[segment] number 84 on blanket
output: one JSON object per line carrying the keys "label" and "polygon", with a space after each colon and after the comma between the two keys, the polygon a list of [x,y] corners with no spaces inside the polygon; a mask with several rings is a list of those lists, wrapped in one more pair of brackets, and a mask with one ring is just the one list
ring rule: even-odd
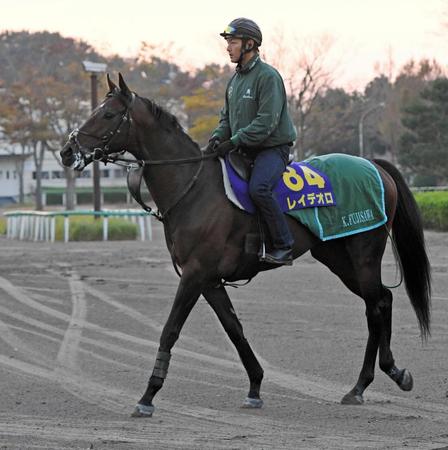
{"label": "number 84 on blanket", "polygon": [[285,202],[285,210],[292,210],[311,207],[330,206],[335,206],[336,204],[334,193],[329,178],[322,172],[302,162],[298,163],[295,162],[287,167],[280,182],[283,186],[280,190],[284,191],[284,196],[282,196]]}

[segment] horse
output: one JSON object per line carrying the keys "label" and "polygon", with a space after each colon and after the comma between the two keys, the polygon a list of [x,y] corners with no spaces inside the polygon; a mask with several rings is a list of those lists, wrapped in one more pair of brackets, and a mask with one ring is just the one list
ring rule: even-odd
{"label": "horse", "polygon": [[[73,131],[60,153],[62,164],[80,172],[94,160],[118,162],[125,151],[132,155],[139,168],[132,171],[142,176],[158,209],[157,216],[163,224],[167,248],[180,279],[169,316],[163,328],[153,370],[143,395],[135,407],[132,416],[151,417],[154,411],[153,399],[166,379],[172,351],[187,318],[201,294],[214,311],[237,351],[249,379],[249,390],[242,406],[249,408],[260,408],[264,404],[260,394],[263,370],[245,336],[226,289],[227,283],[250,279],[260,272],[278,267],[261,261],[257,255],[245,251],[245,238],[260,231],[257,217],[239,209],[229,202],[224,190],[221,164],[216,155],[206,153],[188,136],[175,117],[152,100],[141,97],[129,89],[121,73],[117,85],[107,76],[109,91],[102,102],[80,128]],[[417,204],[401,173],[389,161],[376,159],[371,161],[377,169],[383,184],[387,221],[385,225],[357,234],[330,240],[321,240],[302,224],[287,216],[287,221],[294,238],[293,257],[298,258],[309,250],[313,257],[336,274],[349,290],[364,300],[368,329],[368,336],[362,367],[355,385],[341,400],[342,404],[362,404],[364,391],[373,380],[376,361],[379,352],[379,366],[403,391],[410,391],[414,385],[410,370],[397,368],[390,346],[391,335],[392,293],[381,281],[381,262],[390,234],[395,245],[407,293],[415,312],[423,341],[430,333],[431,270],[426,251],[422,224]]]}

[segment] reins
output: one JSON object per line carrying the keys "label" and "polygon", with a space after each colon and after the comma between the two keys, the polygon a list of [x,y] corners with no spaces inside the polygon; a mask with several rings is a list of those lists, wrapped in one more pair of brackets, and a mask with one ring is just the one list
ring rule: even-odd
{"label": "reins", "polygon": [[[117,161],[120,162],[129,163],[130,165],[137,164],[141,166],[164,165],[168,165],[185,164],[197,162],[202,161],[205,159],[216,158],[218,154],[214,153],[208,154],[202,154],[196,157],[183,158],[170,160],[147,160],[123,158],[119,157],[115,157],[112,155],[108,155],[106,162],[118,164]],[[104,159],[100,159],[101,161]]]}
{"label": "reins", "polygon": [[[102,161],[105,164],[109,163],[127,167],[127,183],[128,189],[135,201],[146,211],[155,217],[160,221],[163,222],[168,213],[173,209],[192,188],[198,179],[203,167],[204,160],[218,157],[216,153],[202,154],[196,157],[182,158],[170,160],[145,160],[124,158],[120,156],[124,151],[117,154],[117,156],[112,155],[108,155],[100,151],[102,149],[95,149],[96,151],[93,156],[94,160]],[[142,200],[140,189],[145,167],[155,166],[188,164],[200,162],[199,168],[190,181],[177,198],[162,214],[159,210],[155,211],[147,204]]]}

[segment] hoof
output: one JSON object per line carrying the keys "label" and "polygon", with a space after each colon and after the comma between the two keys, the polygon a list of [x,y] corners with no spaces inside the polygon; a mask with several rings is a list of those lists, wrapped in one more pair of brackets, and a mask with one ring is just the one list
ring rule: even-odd
{"label": "hoof", "polygon": [[362,405],[364,402],[363,396],[359,394],[355,394],[351,392],[342,397],[341,404],[350,405]]}
{"label": "hoof", "polygon": [[263,400],[259,398],[251,398],[247,397],[244,402],[242,406],[242,408],[249,409],[258,409],[262,407],[263,405]]}
{"label": "hoof", "polygon": [[407,369],[403,369],[403,371],[399,380],[397,383],[400,388],[404,391],[411,391],[413,387],[413,378],[411,374]]}
{"label": "hoof", "polygon": [[153,405],[148,405],[140,404],[141,403],[137,404],[132,414],[130,415],[133,417],[152,417],[152,415],[155,409]]}

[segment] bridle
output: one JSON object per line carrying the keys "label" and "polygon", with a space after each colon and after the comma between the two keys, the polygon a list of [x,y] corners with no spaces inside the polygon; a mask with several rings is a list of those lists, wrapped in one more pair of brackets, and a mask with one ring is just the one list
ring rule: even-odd
{"label": "bridle", "polygon": [[[111,143],[116,136],[122,133],[122,128],[124,124],[128,123],[125,145],[128,143],[132,124],[131,111],[135,100],[136,94],[132,92],[132,97],[121,117],[116,127],[102,136],[98,136],[88,133],[77,128],[70,133],[68,141],[76,146],[77,151],[83,156],[85,165],[95,161],[114,164],[126,167],[127,171],[127,183],[128,189],[136,202],[147,212],[163,222],[168,214],[182,199],[190,190],[194,185],[199,177],[203,167],[204,160],[217,157],[216,153],[205,154],[200,150],[201,154],[196,157],[183,158],[170,160],[152,160],[132,159],[121,157],[128,150],[124,149],[118,151],[110,152],[110,147]],[[159,210],[155,211],[142,200],[140,191],[143,174],[145,167],[167,165],[186,164],[200,162],[199,168],[185,188],[178,197],[163,213]],[[82,146],[78,139],[78,135],[81,135],[98,140],[102,145],[96,146],[92,149]],[[112,91],[108,96],[115,95]]]}
{"label": "bridle", "polygon": [[[122,133],[122,128],[124,124],[128,124],[127,134],[125,142],[127,143],[129,139],[129,135],[131,127],[131,119],[130,114],[135,98],[135,94],[132,92],[132,99],[122,114],[118,123],[113,130],[108,131],[102,136],[98,136],[81,130],[77,128],[72,131],[69,136],[68,141],[76,146],[78,152],[82,154],[87,164],[94,161],[98,161],[107,162],[104,160],[109,155],[110,145],[113,139],[118,135]],[[102,143],[98,146],[96,146],[91,150],[87,147],[81,145],[78,139],[79,134],[94,139]],[[113,153],[123,153],[127,150],[123,150]],[[113,96],[110,92],[107,96]]]}

